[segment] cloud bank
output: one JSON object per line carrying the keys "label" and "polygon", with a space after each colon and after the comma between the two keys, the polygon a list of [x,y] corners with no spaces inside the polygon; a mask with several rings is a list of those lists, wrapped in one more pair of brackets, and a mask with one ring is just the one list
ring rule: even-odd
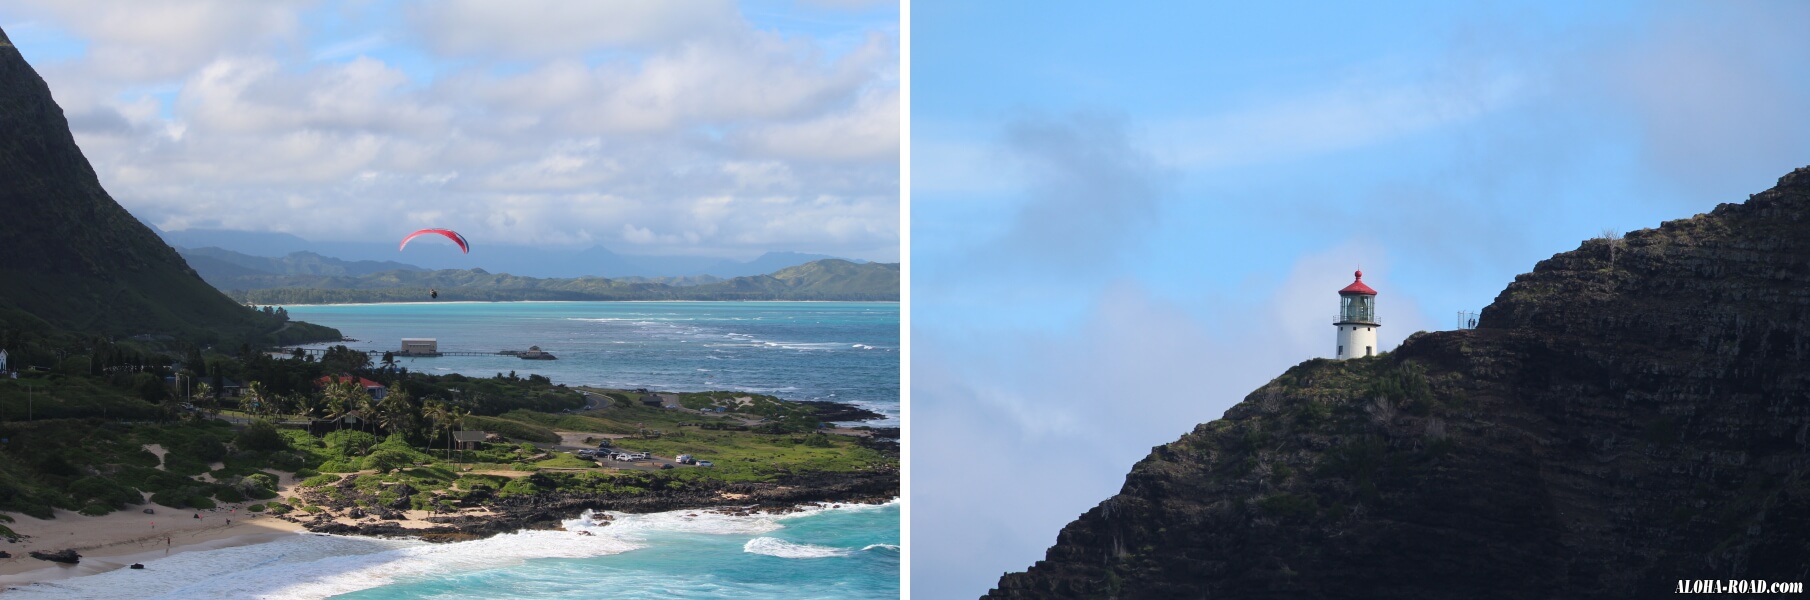
{"label": "cloud bank", "polygon": [[85,2],[27,2],[0,14],[0,25],[21,21],[62,32],[81,46],[70,58],[38,64],[107,189],[128,209],[163,229],[212,228],[286,232],[317,240],[384,239],[411,228],[442,225],[497,243],[608,247],[627,254],[688,254],[748,258],[766,251],[802,251],[890,261],[898,259],[899,58],[896,22],[846,27],[831,38],[754,24],[732,2],[473,2]]}

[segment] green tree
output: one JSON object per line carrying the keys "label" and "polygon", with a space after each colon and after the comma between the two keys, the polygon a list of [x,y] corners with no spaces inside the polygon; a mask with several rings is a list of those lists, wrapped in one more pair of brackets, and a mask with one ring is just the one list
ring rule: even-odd
{"label": "green tree", "polygon": [[408,453],[392,449],[380,449],[370,453],[362,462],[362,467],[368,469],[374,469],[381,473],[387,473],[393,470],[409,466],[414,463]]}
{"label": "green tree", "polygon": [[241,409],[250,414],[259,414],[267,402],[270,394],[261,381],[249,381],[243,387],[240,400]]}
{"label": "green tree", "polygon": [[389,393],[379,404],[380,423],[384,430],[393,434],[414,430],[417,413],[410,396],[406,390],[398,389]]}
{"label": "green tree", "polygon": [[266,452],[284,450],[289,449],[286,438],[282,436],[274,425],[267,420],[259,419],[251,422],[235,439],[235,445],[242,450],[253,450]]}
{"label": "green tree", "polygon": [[316,395],[308,394],[302,394],[297,396],[294,405],[299,415],[307,419],[313,419],[318,417],[323,406],[322,399]]}
{"label": "green tree", "polygon": [[365,432],[354,430],[343,430],[328,433],[323,440],[328,448],[342,457],[364,456],[380,441],[373,435]]}
{"label": "green tree", "polygon": [[212,386],[204,382],[197,385],[189,401],[196,408],[192,413],[196,420],[201,420],[218,414],[218,402]]}
{"label": "green tree", "polygon": [[[362,395],[366,396],[363,390],[358,388],[355,381],[345,380],[336,380],[326,386],[323,396],[328,412],[328,419],[337,420],[353,411],[357,410],[357,398]],[[340,422],[343,427],[343,421]]]}

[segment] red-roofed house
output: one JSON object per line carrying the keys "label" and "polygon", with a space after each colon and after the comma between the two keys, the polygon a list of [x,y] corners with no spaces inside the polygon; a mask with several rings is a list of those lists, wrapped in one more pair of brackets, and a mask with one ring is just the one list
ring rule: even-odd
{"label": "red-roofed house", "polygon": [[317,387],[324,387],[330,383],[356,381],[373,399],[382,400],[387,393],[387,387],[380,383],[366,378],[343,374],[336,376],[324,376],[316,380]]}

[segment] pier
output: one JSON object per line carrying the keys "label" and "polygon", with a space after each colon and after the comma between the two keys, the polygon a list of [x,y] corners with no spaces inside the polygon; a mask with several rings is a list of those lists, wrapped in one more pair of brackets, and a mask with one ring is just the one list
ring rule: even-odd
{"label": "pier", "polygon": [[[492,352],[464,351],[444,351],[408,353],[397,351],[369,350],[362,350],[366,354],[374,356],[381,356],[386,352],[390,352],[395,358],[411,358],[449,356],[519,356],[525,351],[511,350],[504,350]],[[326,349],[301,348],[304,353],[318,357],[325,354]],[[286,354],[292,354],[296,348],[286,348],[276,352]]]}
{"label": "pier", "polygon": [[[396,351],[374,350],[352,350],[379,357],[387,353],[396,358],[412,358],[454,356],[511,356],[526,360],[554,360],[558,358],[552,354],[541,350],[539,346],[532,346],[527,350],[501,350],[493,352],[465,351],[443,351],[438,348],[437,340],[432,338],[403,338],[401,350]],[[318,357],[324,355],[328,350],[295,347],[270,350],[272,355],[293,356],[296,351]],[[357,341],[348,339],[344,341]]]}

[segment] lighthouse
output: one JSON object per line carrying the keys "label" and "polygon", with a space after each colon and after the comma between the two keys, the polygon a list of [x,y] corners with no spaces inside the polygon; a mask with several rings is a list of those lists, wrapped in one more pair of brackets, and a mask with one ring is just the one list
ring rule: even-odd
{"label": "lighthouse", "polygon": [[1360,269],[1354,273],[1355,281],[1339,291],[1340,301],[1339,317],[1335,325],[1338,329],[1336,359],[1342,360],[1359,357],[1375,356],[1376,352],[1376,328],[1380,326],[1375,314],[1375,299],[1377,292],[1362,282],[1363,273]]}

